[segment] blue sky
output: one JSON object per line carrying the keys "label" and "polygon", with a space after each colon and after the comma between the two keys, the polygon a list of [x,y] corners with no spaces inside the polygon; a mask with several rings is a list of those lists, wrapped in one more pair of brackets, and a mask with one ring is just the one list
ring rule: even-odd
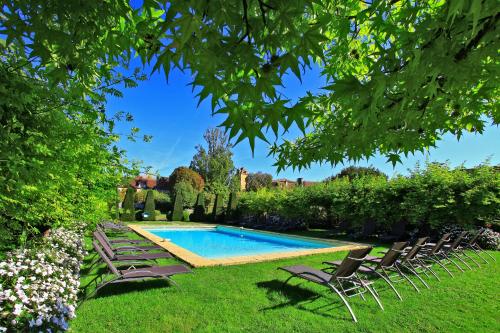
{"label": "blue sky", "polygon": [[[207,128],[219,125],[225,117],[218,115],[212,117],[209,102],[203,102],[197,109],[197,99],[191,90],[189,74],[176,71],[170,74],[168,85],[163,74],[155,73],[148,81],[140,82],[139,87],[127,89],[123,88],[124,98],[110,98],[108,104],[108,112],[125,111],[131,113],[134,117],[133,125],[141,128],[141,133],[153,135],[153,141],[147,144],[141,141],[131,142],[123,138],[119,145],[126,150],[128,158],[143,161],[144,165],[151,166],[161,174],[168,176],[177,166],[189,166],[197,144],[204,143],[203,134]],[[381,156],[356,164],[366,166],[373,165],[390,176],[399,173],[405,174],[409,168],[413,168],[417,162],[434,161],[448,161],[454,166],[464,163],[467,167],[477,165],[489,158],[492,164],[500,164],[500,129],[496,126],[487,129],[483,135],[465,134],[459,142],[452,136],[445,136],[436,149],[432,149],[426,154],[419,154],[402,159],[403,163],[394,167]],[[260,171],[270,173],[275,177],[294,179],[301,177],[307,180],[321,180],[341,170],[344,166],[340,165],[334,168],[329,165],[315,165],[308,169],[300,171],[289,169],[276,174],[273,157],[268,157],[267,142],[257,142],[253,158],[248,142],[244,141],[233,148],[235,167],[244,167],[251,172]],[[308,90],[315,91],[323,85],[317,69],[313,69],[303,77],[302,84],[293,76],[285,80],[286,88],[281,91],[289,98],[295,99]],[[117,132],[126,133],[131,124],[118,124]],[[294,139],[299,133],[295,128],[285,135],[289,139]]]}

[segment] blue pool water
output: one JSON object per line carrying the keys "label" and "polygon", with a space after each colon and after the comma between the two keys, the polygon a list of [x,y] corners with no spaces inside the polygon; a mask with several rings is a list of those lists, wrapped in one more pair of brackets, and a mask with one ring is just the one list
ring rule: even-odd
{"label": "blue pool water", "polygon": [[145,229],[156,236],[170,241],[200,256],[207,258],[222,258],[280,252],[291,252],[301,250],[334,247],[335,245],[329,243],[279,235],[264,233],[253,231],[218,226],[215,228],[202,228],[150,229]]}

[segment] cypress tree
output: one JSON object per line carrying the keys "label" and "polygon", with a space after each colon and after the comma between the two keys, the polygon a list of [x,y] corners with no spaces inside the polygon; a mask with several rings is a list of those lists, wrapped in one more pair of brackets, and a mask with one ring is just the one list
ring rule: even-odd
{"label": "cypress tree", "polygon": [[179,191],[175,197],[171,218],[172,221],[181,221],[183,218],[183,200],[182,193],[180,192]]}
{"label": "cypress tree", "polygon": [[204,193],[200,192],[197,197],[196,203],[195,205],[193,214],[191,219],[194,221],[200,222],[204,221],[205,215],[205,200]]}
{"label": "cypress tree", "polygon": [[134,221],[135,219],[134,197],[135,193],[135,189],[129,187],[126,192],[126,194],[123,203],[123,212],[121,215],[121,220],[126,221]]}
{"label": "cypress tree", "polygon": [[152,190],[148,190],[147,193],[145,203],[144,213],[148,215],[144,220],[149,221],[154,221],[156,220],[155,215],[155,210],[154,193]]}
{"label": "cypress tree", "polygon": [[235,192],[231,192],[230,195],[227,210],[225,217],[226,222],[227,221],[231,221],[235,217],[235,213],[237,208],[238,200],[239,199],[237,193]]}
{"label": "cypress tree", "polygon": [[213,210],[212,217],[213,222],[218,222],[222,218],[223,210],[223,202],[222,204],[223,198],[221,194],[216,194]]}

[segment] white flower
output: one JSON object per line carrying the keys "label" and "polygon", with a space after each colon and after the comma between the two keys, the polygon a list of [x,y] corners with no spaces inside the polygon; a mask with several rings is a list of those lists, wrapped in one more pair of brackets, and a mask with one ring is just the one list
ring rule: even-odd
{"label": "white flower", "polygon": [[23,305],[21,304],[15,304],[13,313],[15,316],[19,316],[22,312],[23,308]]}

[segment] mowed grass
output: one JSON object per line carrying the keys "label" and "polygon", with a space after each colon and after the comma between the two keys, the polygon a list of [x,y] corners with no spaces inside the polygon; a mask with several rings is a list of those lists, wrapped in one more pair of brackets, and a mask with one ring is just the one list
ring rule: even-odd
{"label": "mowed grass", "polygon": [[[136,282],[106,287],[95,297],[83,302],[77,311],[77,318],[71,322],[71,331],[76,332],[310,332],[498,332],[500,328],[499,254],[490,252],[498,259],[478,268],[462,273],[450,266],[455,278],[449,277],[445,271],[437,269],[441,282],[432,277],[426,279],[432,289],[426,289],[414,279],[422,293],[417,293],[406,283],[402,282],[396,285],[403,298],[402,302],[378,280],[375,284],[386,311],[381,311],[369,296],[365,302],[358,296],[349,300],[359,320],[357,324],[353,322],[339,298],[324,287],[298,279],[292,279],[287,286],[282,285],[288,274],[276,269],[280,266],[302,264],[323,269],[322,261],[344,258],[346,251],[333,254],[315,255],[276,261],[242,265],[193,269],[193,274],[179,275],[172,278],[179,284],[178,288],[163,280]],[[98,274],[106,271],[102,265],[82,277],[82,286]],[[328,232],[314,231],[309,233],[315,237],[324,236]],[[161,261],[161,264],[179,264],[175,259]],[[384,248],[378,246],[373,253]]]}

